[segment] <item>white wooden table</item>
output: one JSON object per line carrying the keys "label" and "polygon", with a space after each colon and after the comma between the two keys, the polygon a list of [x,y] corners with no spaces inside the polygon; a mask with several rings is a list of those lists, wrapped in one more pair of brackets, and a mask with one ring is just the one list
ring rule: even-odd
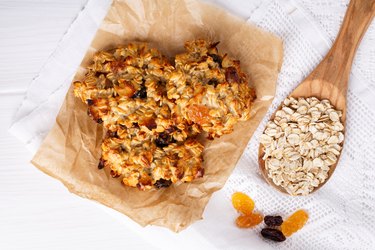
{"label": "white wooden table", "polygon": [[[13,116],[25,93],[30,82],[37,74],[55,48],[73,20],[87,0],[0,0],[0,249],[107,249],[113,247],[124,249],[155,249],[124,223],[83,199],[69,193],[63,185],[39,171],[29,163],[32,156],[23,145],[7,132]],[[239,0],[229,2],[221,1],[223,6],[229,9]],[[243,10],[236,14],[246,18],[249,10]],[[337,30],[340,19],[331,24]],[[253,4],[261,0],[252,0]],[[303,2],[315,2],[304,0]]]}
{"label": "white wooden table", "polygon": [[23,145],[7,132],[15,112],[30,82],[36,75],[49,56],[53,51],[73,20],[87,0],[59,0],[47,1],[25,0],[1,0],[0,5],[0,141],[0,249],[106,249],[110,246],[123,246],[122,249],[154,249],[149,244],[145,242],[135,233],[131,231],[122,223],[86,201],[69,193],[63,185],[37,170],[29,162],[32,156]]}
{"label": "white wooden table", "polygon": [[[0,149],[0,249],[104,249],[115,246],[124,249],[156,249],[134,231],[130,230],[128,226],[100,209],[79,197],[70,194],[64,186],[55,180],[39,171],[29,163],[32,157],[23,144],[8,133],[13,117],[31,81],[36,75],[54,50],[76,16],[88,0],[52,0],[48,1],[34,0],[0,0]],[[236,14],[246,18],[246,9],[244,12]],[[222,4],[230,10],[230,5]]]}
{"label": "white wooden table", "polygon": [[23,144],[10,135],[7,130],[31,80],[35,77],[54,49],[78,13],[85,4],[87,0],[54,0],[49,1],[27,0],[0,0],[0,154],[0,249],[104,249],[115,246],[124,249],[156,249],[146,242],[136,233],[132,231],[123,223],[85,200],[69,193],[63,185],[39,171],[29,163],[32,156],[26,149]]}

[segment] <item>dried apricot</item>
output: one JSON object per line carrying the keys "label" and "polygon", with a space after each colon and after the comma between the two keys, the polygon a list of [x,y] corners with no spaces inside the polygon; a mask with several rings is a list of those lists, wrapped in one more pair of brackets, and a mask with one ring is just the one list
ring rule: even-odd
{"label": "dried apricot", "polygon": [[239,216],[236,220],[236,225],[241,228],[246,228],[253,227],[261,223],[263,219],[263,217],[261,214],[257,213],[253,213],[249,215],[243,215]]}
{"label": "dried apricot", "polygon": [[304,226],[308,219],[308,214],[303,210],[298,210],[293,214],[286,220],[282,223],[281,228],[282,233],[286,236],[288,237],[299,230]]}
{"label": "dried apricot", "polygon": [[197,105],[193,104],[195,105],[190,105],[187,110],[187,114],[189,118],[191,121],[200,125],[202,125],[210,122],[209,108],[203,105]]}
{"label": "dried apricot", "polygon": [[245,215],[251,215],[255,205],[253,200],[247,195],[243,193],[239,192],[237,192],[232,195],[232,202],[233,206],[237,211],[242,213]]}

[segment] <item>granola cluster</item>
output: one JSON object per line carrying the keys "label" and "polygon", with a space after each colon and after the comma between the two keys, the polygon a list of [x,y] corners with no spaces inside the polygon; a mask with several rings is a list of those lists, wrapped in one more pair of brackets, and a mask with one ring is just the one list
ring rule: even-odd
{"label": "granola cluster", "polygon": [[83,80],[74,82],[74,94],[88,105],[88,115],[107,129],[107,133],[102,143],[102,156],[98,168],[110,168],[112,177],[121,177],[123,184],[143,190],[166,187],[179,181],[189,182],[204,175],[202,164],[204,146],[195,139],[201,132],[207,132],[209,139],[232,132],[235,122],[249,119],[251,103],[255,97],[254,90],[249,87],[246,77],[239,67],[239,61],[234,61],[218,53],[215,45],[203,40],[186,42],[186,53],[176,56],[174,67],[157,49],[148,48],[147,44],[136,43],[108,51],[101,51],[95,54]]}

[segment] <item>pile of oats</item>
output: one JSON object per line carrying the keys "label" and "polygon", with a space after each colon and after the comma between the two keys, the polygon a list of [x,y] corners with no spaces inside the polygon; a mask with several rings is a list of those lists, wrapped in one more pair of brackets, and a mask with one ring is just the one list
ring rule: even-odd
{"label": "pile of oats", "polygon": [[291,97],[285,99],[281,109],[276,112],[274,119],[268,122],[265,130],[260,139],[260,143],[264,146],[264,153],[265,167],[268,173],[268,177],[273,181],[275,185],[283,187],[290,195],[306,195],[311,192],[328,178],[328,173],[332,165],[336,164],[341,151],[344,138],[343,130],[345,128],[340,120],[343,112],[335,110],[328,100],[318,100],[316,97],[295,99]]}

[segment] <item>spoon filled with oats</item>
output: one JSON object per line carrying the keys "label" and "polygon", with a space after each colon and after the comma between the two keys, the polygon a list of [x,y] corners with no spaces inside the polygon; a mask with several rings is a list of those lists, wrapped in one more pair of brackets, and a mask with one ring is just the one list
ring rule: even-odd
{"label": "spoon filled with oats", "polygon": [[352,63],[356,50],[375,13],[375,0],[351,0],[339,33],[332,47],[326,56],[317,67],[283,102],[268,122],[260,139],[259,156],[259,165],[262,175],[268,183],[280,191],[294,196],[301,195],[307,195],[317,190],[325,184],[332,175],[338,162],[343,147],[346,116],[346,101],[349,76]]}

